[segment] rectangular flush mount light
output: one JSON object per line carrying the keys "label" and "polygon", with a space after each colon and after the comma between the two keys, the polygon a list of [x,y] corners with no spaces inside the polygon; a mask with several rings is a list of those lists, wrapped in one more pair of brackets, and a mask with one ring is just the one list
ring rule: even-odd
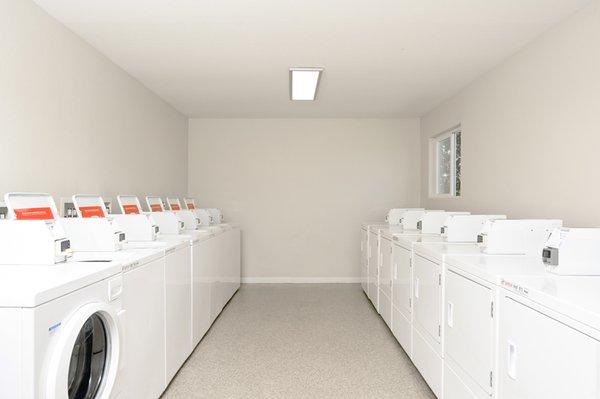
{"label": "rectangular flush mount light", "polygon": [[292,101],[315,101],[319,82],[324,68],[290,68],[290,96]]}

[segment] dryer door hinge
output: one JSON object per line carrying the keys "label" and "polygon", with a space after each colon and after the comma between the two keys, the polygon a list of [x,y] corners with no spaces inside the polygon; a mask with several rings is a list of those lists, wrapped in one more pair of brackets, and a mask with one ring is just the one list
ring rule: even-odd
{"label": "dryer door hinge", "polygon": [[442,337],[441,336],[441,325],[438,325],[438,336]]}
{"label": "dryer door hinge", "polygon": [[441,287],[441,274],[438,274],[438,283]]}
{"label": "dryer door hinge", "polygon": [[489,381],[490,387],[493,387],[493,371],[490,371],[489,376]]}
{"label": "dryer door hinge", "polygon": [[491,304],[491,308],[490,313],[492,319],[494,316],[494,303],[492,300]]}

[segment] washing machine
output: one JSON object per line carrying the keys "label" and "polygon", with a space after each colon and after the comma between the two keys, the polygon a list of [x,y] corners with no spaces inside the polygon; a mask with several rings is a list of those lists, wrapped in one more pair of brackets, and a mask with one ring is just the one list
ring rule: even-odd
{"label": "washing machine", "polygon": [[[85,262],[122,261],[123,285],[122,305],[128,316],[123,323],[123,355],[121,360],[123,367],[117,381],[117,386],[123,397],[158,398],[165,389],[165,350],[164,346],[165,334],[164,306],[165,294],[164,289],[165,255],[163,249],[122,249],[125,235],[118,224],[108,216],[104,201],[101,196],[76,194],[71,199],[78,217],[63,219],[56,219],[55,223],[62,226],[70,240],[73,253],[71,260]],[[52,205],[53,199],[45,197],[46,202]],[[141,330],[144,334],[136,334]]]}
{"label": "washing machine", "polygon": [[[147,197],[149,209],[157,209],[147,215],[158,227],[159,233],[154,240],[142,241],[127,241],[124,245],[125,249],[142,248],[158,248],[164,251],[165,257],[164,285],[165,295],[165,386],[169,383],[192,351],[192,258],[194,237],[190,235],[179,235],[185,224],[170,211],[162,211],[163,207],[162,200],[158,197]],[[119,204],[123,211],[128,205],[141,209],[139,199],[135,196],[118,196]],[[140,235],[135,230],[144,229],[148,227],[141,224],[131,227],[131,235]],[[126,236],[129,235],[128,229],[124,228]]]}
{"label": "washing machine", "polygon": [[0,325],[0,397],[22,399],[47,398],[91,398],[104,399],[120,396],[115,383],[123,366],[120,361],[122,353],[122,326],[125,315],[121,305],[123,288],[122,283],[121,266],[119,262],[69,262],[60,264],[44,265],[5,265],[0,268]]}

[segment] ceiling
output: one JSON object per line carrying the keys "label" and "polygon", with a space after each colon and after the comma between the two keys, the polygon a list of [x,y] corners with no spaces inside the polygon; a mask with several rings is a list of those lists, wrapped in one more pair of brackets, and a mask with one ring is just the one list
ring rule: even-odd
{"label": "ceiling", "polygon": [[[544,31],[583,6],[588,0],[213,0],[34,0],[40,6],[185,115],[204,118],[371,117],[411,117],[423,115]],[[289,97],[289,67],[325,67],[316,102],[290,102]]]}

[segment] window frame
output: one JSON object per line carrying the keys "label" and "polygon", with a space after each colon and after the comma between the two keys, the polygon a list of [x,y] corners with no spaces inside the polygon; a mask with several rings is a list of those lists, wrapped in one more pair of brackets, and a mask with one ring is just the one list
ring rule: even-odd
{"label": "window frame", "polygon": [[[430,139],[430,173],[429,196],[431,198],[460,198],[461,194],[457,192],[457,170],[456,166],[457,156],[457,151],[456,142],[457,134],[460,134],[462,139],[462,130],[461,125],[458,125],[431,138]],[[449,138],[451,139],[450,182],[450,193],[439,193],[438,191],[440,178],[439,171],[439,159],[440,143]],[[461,141],[461,159],[462,157],[462,140]]]}

